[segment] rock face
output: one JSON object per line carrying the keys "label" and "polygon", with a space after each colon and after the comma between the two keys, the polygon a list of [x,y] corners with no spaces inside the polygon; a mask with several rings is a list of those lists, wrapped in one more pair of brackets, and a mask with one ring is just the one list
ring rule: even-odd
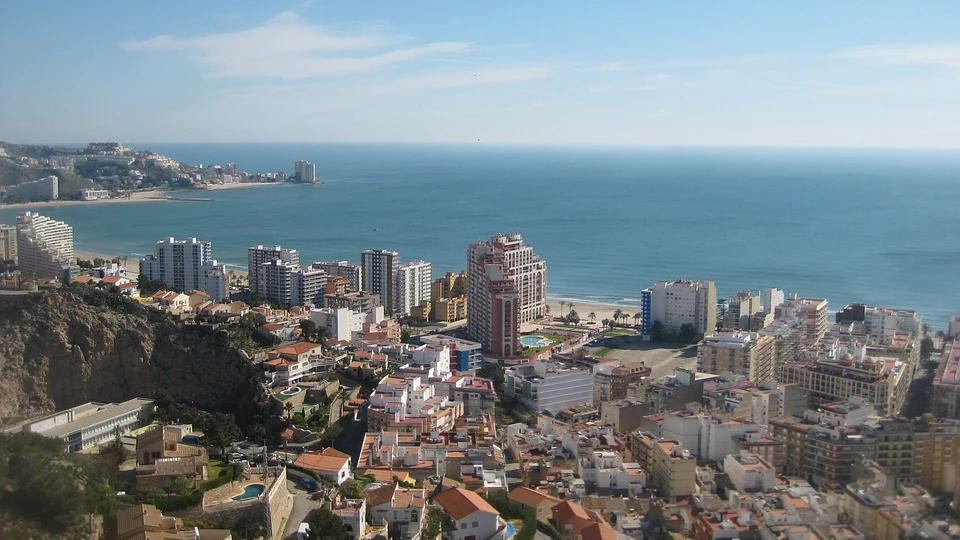
{"label": "rock face", "polygon": [[21,300],[0,304],[0,425],[74,406],[88,401],[111,402],[137,397],[152,397],[158,389],[165,388],[176,399],[193,404],[202,409],[235,413],[242,424],[244,417],[260,416],[267,403],[259,384],[258,372],[239,352],[227,346],[220,334],[196,327],[184,326],[173,319],[107,293],[66,289],[29,295]]}

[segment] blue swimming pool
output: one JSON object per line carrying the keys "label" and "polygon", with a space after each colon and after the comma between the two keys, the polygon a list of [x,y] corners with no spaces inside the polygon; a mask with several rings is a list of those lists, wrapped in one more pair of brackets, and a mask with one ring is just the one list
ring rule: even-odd
{"label": "blue swimming pool", "polygon": [[237,501],[241,501],[256,498],[260,496],[265,490],[265,486],[262,484],[250,484],[245,487],[242,494],[232,498],[233,500]]}
{"label": "blue swimming pool", "polygon": [[525,346],[530,347],[537,347],[549,345],[551,343],[548,339],[538,335],[531,335],[529,336],[523,336],[519,338],[520,343]]}
{"label": "blue swimming pool", "polygon": [[517,532],[514,524],[510,522],[506,522],[506,527],[505,536],[508,538],[515,536]]}

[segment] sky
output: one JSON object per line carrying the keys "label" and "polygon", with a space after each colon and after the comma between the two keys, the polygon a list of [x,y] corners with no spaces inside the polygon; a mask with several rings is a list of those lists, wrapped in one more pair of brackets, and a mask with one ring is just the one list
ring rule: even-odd
{"label": "sky", "polygon": [[6,0],[0,3],[0,48],[5,52],[0,79],[0,140],[28,143],[81,142],[105,139],[132,142],[288,142],[363,141],[554,144],[896,147],[960,147],[960,3],[953,0],[904,2],[767,1],[601,2],[546,1],[274,2],[253,1],[73,2]]}

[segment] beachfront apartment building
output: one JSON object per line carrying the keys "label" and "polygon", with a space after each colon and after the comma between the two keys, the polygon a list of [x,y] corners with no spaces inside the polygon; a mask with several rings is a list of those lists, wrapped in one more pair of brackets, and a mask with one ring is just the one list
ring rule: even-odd
{"label": "beachfront apartment building", "polygon": [[539,361],[534,363],[516,366],[506,370],[506,392],[516,396],[529,408],[538,412],[546,411],[554,415],[565,409],[582,405],[591,405],[593,401],[593,374],[588,370],[565,366],[555,361]]}
{"label": "beachfront apartment building", "polygon": [[697,350],[697,371],[718,374],[728,373],[746,375],[751,381],[774,381],[775,339],[769,336],[760,336],[754,333],[735,331],[724,331],[708,335],[699,344]]}
{"label": "beachfront apartment building", "polygon": [[336,276],[345,279],[348,285],[346,292],[353,292],[360,291],[363,283],[362,278],[362,266],[348,263],[345,259],[338,261],[321,261],[313,262],[309,267],[325,271],[330,276]]}
{"label": "beachfront apartment building", "polygon": [[33,212],[20,212],[17,219],[17,238],[16,245],[17,259],[21,272],[28,276],[36,278],[67,278],[71,280],[78,271],[74,255],[73,230],[70,225]]}
{"label": "beachfront apartment building", "polygon": [[251,292],[261,295],[266,295],[266,284],[265,279],[261,277],[262,265],[276,261],[299,266],[299,252],[295,249],[285,249],[278,245],[272,246],[257,245],[248,248],[248,285]]}
{"label": "beachfront apartment building", "polygon": [[703,281],[678,279],[673,282],[661,281],[641,292],[642,322],[642,334],[648,338],[652,336],[654,325],[659,322],[665,335],[677,336],[684,325],[691,324],[699,334],[705,335],[716,331],[717,315],[716,308],[717,304],[716,287],[713,281]]}
{"label": "beachfront apartment building", "polygon": [[394,291],[395,287],[396,273],[400,264],[400,256],[399,252],[380,249],[372,249],[361,252],[361,273],[363,281],[362,290],[378,295],[385,308],[387,314],[395,314],[395,304],[396,300]]}
{"label": "beachfront apartment building", "polygon": [[0,261],[12,261],[16,262],[18,258],[17,241],[17,229],[15,225],[0,224]]}
{"label": "beachfront apartment building", "polygon": [[7,187],[6,190],[7,197],[14,197],[28,201],[44,201],[57,200],[59,197],[59,180],[57,176],[52,175],[37,180],[21,183],[17,185]]}
{"label": "beachfront apartment building", "polygon": [[432,298],[432,290],[431,286],[433,281],[432,264],[421,260],[415,260],[398,265],[396,271],[395,276],[394,293],[396,297],[394,303],[396,314],[409,314],[416,307],[425,302],[430,302]]}
{"label": "beachfront apartment building", "polygon": [[295,163],[294,175],[297,182],[304,183],[311,183],[316,182],[316,169],[314,163],[304,160],[297,160]]}
{"label": "beachfront apartment building", "polygon": [[140,261],[141,272],[152,280],[161,280],[169,286],[180,291],[202,290],[218,300],[225,298],[228,290],[225,265],[212,258],[212,243],[191,238],[186,240],[177,240],[171,237],[157,242],[154,254]]}
{"label": "beachfront apartment building", "polygon": [[261,265],[258,269],[258,286],[260,290],[259,294],[275,301],[284,303],[290,306],[300,306],[323,307],[325,298],[328,275],[324,270],[311,267],[302,268],[292,262],[285,262],[280,258]]}
{"label": "beachfront apartment building", "polygon": [[153,399],[134,398],[120,403],[104,403],[90,402],[12,426],[4,429],[4,433],[36,433],[45,437],[58,438],[65,441],[68,452],[78,452],[114,440],[117,432],[125,434],[150,422],[154,409]]}
{"label": "beachfront apartment building", "polygon": [[514,357],[520,349],[519,337],[520,325],[543,317],[546,313],[546,264],[523,239],[519,233],[492,236],[489,241],[472,242],[467,249],[467,330],[470,338],[483,344],[485,351],[499,357]]}

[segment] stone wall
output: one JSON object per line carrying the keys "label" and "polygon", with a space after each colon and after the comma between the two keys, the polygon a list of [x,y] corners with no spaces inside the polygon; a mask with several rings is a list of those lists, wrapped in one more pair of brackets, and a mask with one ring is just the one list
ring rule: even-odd
{"label": "stone wall", "polygon": [[275,478],[273,483],[266,492],[266,503],[268,507],[268,527],[273,538],[280,538],[283,532],[283,527],[292,512],[293,504],[293,497],[288,491],[286,486],[287,478],[287,470],[285,466]]}
{"label": "stone wall", "polygon": [[220,504],[225,500],[240,491],[240,482],[233,480],[231,482],[205,492],[203,497],[202,504],[203,509],[208,510]]}

